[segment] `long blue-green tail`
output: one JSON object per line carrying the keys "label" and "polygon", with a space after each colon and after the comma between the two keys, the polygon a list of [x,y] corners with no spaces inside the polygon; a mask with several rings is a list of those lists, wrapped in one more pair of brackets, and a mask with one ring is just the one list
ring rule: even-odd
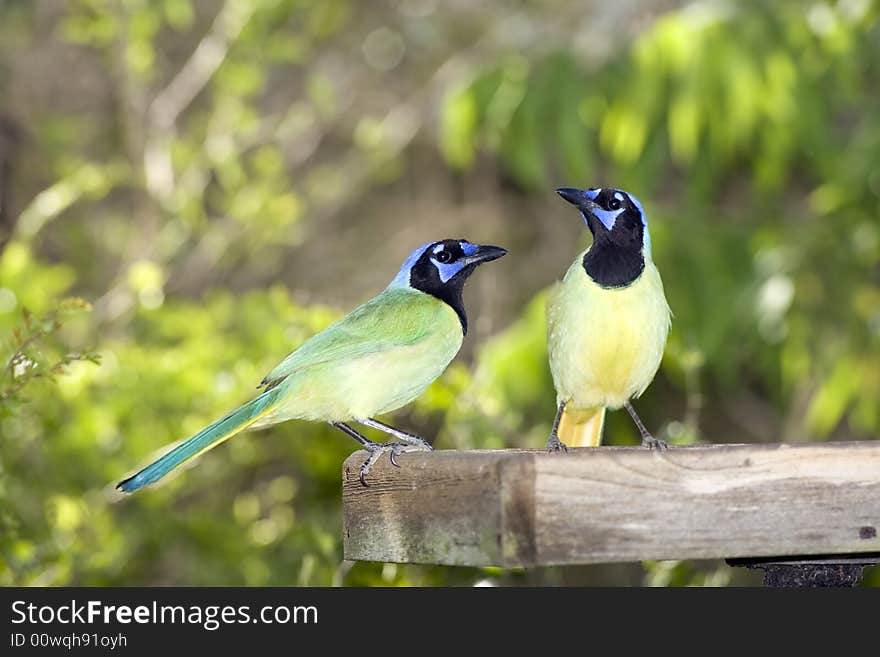
{"label": "long blue-green tail", "polygon": [[120,482],[117,487],[128,494],[155,482],[174,469],[205,451],[232,437],[272,410],[281,391],[277,388],[266,392],[203,429],[131,477]]}

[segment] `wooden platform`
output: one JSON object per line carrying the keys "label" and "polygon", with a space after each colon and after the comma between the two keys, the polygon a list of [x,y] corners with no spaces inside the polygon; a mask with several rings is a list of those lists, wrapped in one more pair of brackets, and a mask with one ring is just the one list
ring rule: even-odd
{"label": "wooden platform", "polygon": [[357,475],[366,452],[355,452],[343,467],[344,553],[349,560],[503,567],[680,559],[880,553],[880,441],[855,443],[693,446],[654,452],[641,448],[602,447],[571,450],[567,455],[534,450],[442,451],[403,454],[396,469],[383,457],[368,477],[369,488],[362,487]]}

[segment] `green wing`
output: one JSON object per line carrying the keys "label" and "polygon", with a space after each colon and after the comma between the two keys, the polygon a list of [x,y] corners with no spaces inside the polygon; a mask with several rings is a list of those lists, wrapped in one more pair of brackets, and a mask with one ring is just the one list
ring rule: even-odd
{"label": "green wing", "polygon": [[450,323],[444,315],[444,303],[430,295],[408,288],[388,288],[377,296],[352,311],[347,315],[306,341],[266,375],[260,385],[272,389],[293,373],[305,368],[330,361],[353,359],[364,355],[415,344],[439,330],[449,330]]}

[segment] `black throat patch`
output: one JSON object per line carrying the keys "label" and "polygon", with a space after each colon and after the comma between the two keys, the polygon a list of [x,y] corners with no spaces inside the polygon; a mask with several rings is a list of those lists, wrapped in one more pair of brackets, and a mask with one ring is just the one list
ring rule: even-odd
{"label": "black throat patch", "polygon": [[594,242],[593,246],[585,253],[582,263],[585,271],[590,278],[603,288],[621,288],[630,285],[640,276],[645,266],[644,257],[640,248],[636,251],[607,242]]}

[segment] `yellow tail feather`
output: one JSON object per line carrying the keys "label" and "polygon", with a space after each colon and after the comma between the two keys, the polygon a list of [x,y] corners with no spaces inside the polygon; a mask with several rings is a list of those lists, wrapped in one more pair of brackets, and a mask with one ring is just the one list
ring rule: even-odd
{"label": "yellow tail feather", "polygon": [[563,412],[557,432],[561,441],[569,447],[594,447],[601,444],[605,413],[605,407],[584,409],[572,409],[566,408]]}

